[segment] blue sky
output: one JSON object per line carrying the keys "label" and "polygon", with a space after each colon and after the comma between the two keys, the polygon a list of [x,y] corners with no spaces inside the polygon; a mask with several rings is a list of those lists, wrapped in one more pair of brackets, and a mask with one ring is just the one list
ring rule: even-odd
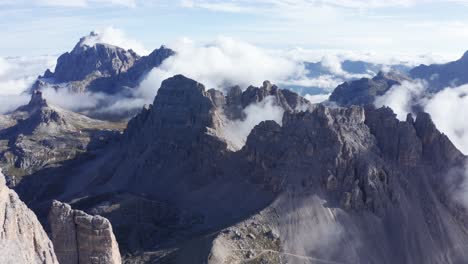
{"label": "blue sky", "polygon": [[435,53],[461,55],[468,47],[468,0],[287,0],[259,0],[255,1],[241,0],[222,1],[214,0],[145,0],[0,0],[0,31],[3,37],[0,43],[0,56],[57,54],[71,49],[81,36],[88,34],[91,30],[105,28],[110,26],[124,30],[128,37],[139,41],[149,50],[184,37],[203,42],[207,42],[218,36],[230,37],[264,47],[285,49],[299,47],[310,49],[334,49],[368,51],[383,53],[395,52],[424,54]]}

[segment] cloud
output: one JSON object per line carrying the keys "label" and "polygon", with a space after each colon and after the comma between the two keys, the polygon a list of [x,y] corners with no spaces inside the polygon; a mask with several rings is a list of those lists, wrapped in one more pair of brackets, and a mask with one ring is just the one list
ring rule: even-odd
{"label": "cloud", "polygon": [[181,6],[187,8],[200,8],[207,9],[212,11],[233,12],[231,13],[245,12],[249,12],[255,10],[252,8],[247,6],[243,6],[233,2],[217,2],[203,1],[205,2],[189,0],[184,0],[182,1],[181,2]]}
{"label": "cloud", "polygon": [[137,93],[138,96],[149,97],[154,97],[159,86],[164,79],[171,77],[177,74],[181,74],[205,84],[207,88],[217,88],[222,90],[233,85],[239,85],[245,88],[250,85],[261,83],[265,80],[269,80],[275,83],[281,83],[289,80],[298,79],[305,74],[304,66],[300,63],[286,57],[279,55],[270,53],[269,51],[244,42],[225,37],[220,37],[206,45],[200,45],[190,40],[186,39],[180,41],[171,47],[176,51],[176,55],[166,59],[160,67],[153,69],[142,83]]}
{"label": "cloud", "polygon": [[131,49],[140,55],[146,55],[150,53],[141,43],[135,40],[128,38],[124,31],[111,26],[105,28],[101,30],[97,30],[93,33],[98,33],[94,35],[92,34],[86,37],[82,44],[89,46],[93,46],[98,43],[110,44],[116,46],[126,49]]}
{"label": "cloud", "polygon": [[247,138],[253,128],[261,122],[268,120],[272,120],[276,122],[281,125],[284,112],[284,110],[280,107],[275,104],[275,100],[272,96],[268,96],[258,103],[247,106],[243,111],[246,117],[242,120],[227,121],[223,131],[224,136],[231,144],[234,149],[237,150],[241,149],[245,144]]}
{"label": "cloud", "polygon": [[420,100],[419,97],[423,94],[425,87],[424,83],[420,82],[413,82],[405,81],[400,85],[395,85],[388,90],[383,96],[377,97],[374,104],[378,107],[389,106],[397,115],[397,119],[404,121],[408,113],[412,113],[412,108],[416,100]]}
{"label": "cloud", "polygon": [[314,95],[306,94],[304,97],[313,104],[321,103],[329,99],[330,94],[320,94]]}
{"label": "cloud", "polygon": [[71,93],[67,88],[61,89],[55,89],[51,87],[48,87],[42,90],[44,97],[50,104],[58,106],[67,109],[78,112],[97,107],[101,103],[107,100],[107,96],[103,94],[99,93],[92,93],[88,92],[82,93]]}
{"label": "cloud", "polygon": [[55,63],[55,56],[38,56],[34,57],[18,57],[0,58],[0,114],[10,111],[25,103],[29,100],[29,96],[25,96],[23,93],[30,88],[36,79],[45,69],[54,67]]}
{"label": "cloud", "polygon": [[436,94],[425,103],[425,111],[429,113],[431,116],[438,129],[447,135],[457,148],[459,148],[463,153],[468,154],[468,85],[464,85],[456,88],[448,88]]}
{"label": "cloud", "polygon": [[468,0],[389,0],[385,1],[373,0],[329,0],[325,1],[321,0],[262,0],[258,1],[240,0],[229,0],[225,1],[213,0],[181,0],[181,6],[189,8],[201,8],[216,11],[234,12],[247,11],[258,11],[258,12],[288,7],[292,9],[301,9],[306,11],[316,7],[331,7],[338,8],[361,9],[374,9],[392,7],[401,7],[406,8],[429,3],[443,3],[468,4]]}
{"label": "cloud", "polygon": [[6,113],[11,111],[19,107],[19,106],[27,104],[30,99],[30,95],[26,95],[22,94],[24,95],[7,95],[9,96],[0,95],[0,114]]}
{"label": "cloud", "polygon": [[87,6],[88,3],[87,0],[36,0],[37,5],[52,6],[72,7],[83,7]]}
{"label": "cloud", "polygon": [[104,4],[121,6],[128,7],[136,7],[137,5],[136,0],[35,0],[35,4],[42,6],[47,6],[70,7],[86,7],[93,4]]}
{"label": "cloud", "polygon": [[311,78],[306,75],[305,75],[297,79],[294,79],[280,82],[280,85],[295,86],[300,86],[301,88],[314,87],[322,89],[325,91],[330,92],[334,90],[337,86],[345,82],[346,80],[345,79],[330,75],[322,75],[318,77],[314,78]]}

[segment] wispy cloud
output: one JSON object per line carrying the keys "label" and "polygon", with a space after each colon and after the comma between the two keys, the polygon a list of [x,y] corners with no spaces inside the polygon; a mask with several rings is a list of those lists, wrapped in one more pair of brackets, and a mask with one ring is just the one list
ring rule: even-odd
{"label": "wispy cloud", "polygon": [[129,38],[123,30],[111,26],[103,29],[99,29],[95,30],[96,35],[90,35],[85,38],[84,45],[93,46],[97,43],[103,43],[112,45],[120,47],[126,49],[131,49],[140,55],[146,55],[151,52],[143,46],[143,44],[136,40]]}
{"label": "wispy cloud", "polygon": [[30,1],[22,0],[0,0],[0,6],[29,6],[33,5],[37,6],[60,7],[69,7],[67,8],[75,7],[79,7],[81,8],[91,6],[98,4],[107,5],[113,5],[127,7],[137,7],[137,0],[34,0]]}
{"label": "wispy cloud", "polygon": [[393,7],[406,7],[406,8],[429,3],[443,3],[468,4],[468,0],[389,0],[385,1],[379,0],[260,0],[256,1],[244,0],[228,0],[224,1],[216,0],[182,0],[181,3],[183,7],[202,8],[218,11],[234,12],[258,10],[259,11],[264,11],[273,9],[292,10],[301,10],[305,11],[319,7],[331,7],[357,9],[371,9]]}

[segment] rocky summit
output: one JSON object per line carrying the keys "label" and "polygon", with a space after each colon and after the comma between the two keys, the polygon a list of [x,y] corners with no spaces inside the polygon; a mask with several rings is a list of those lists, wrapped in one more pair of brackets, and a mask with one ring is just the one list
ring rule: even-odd
{"label": "rocky summit", "polygon": [[160,66],[165,59],[175,54],[174,51],[164,47],[154,50],[151,54],[142,57],[131,50],[126,50],[122,48],[108,44],[99,42],[100,35],[92,31],[89,36],[82,37],[72,51],[62,54],[58,59],[54,72],[47,70],[36,82],[33,87],[33,90],[40,90],[46,87],[52,87],[56,89],[65,88],[73,92],[80,93],[88,91],[101,92],[112,94],[123,93],[128,88],[135,88],[151,69]]}
{"label": "rocky summit", "polygon": [[[466,158],[434,124],[428,114],[421,112],[415,117],[408,115],[407,121],[399,121],[389,107],[377,109],[371,106],[332,107],[311,104],[297,94],[282,90],[266,81],[262,87],[250,87],[244,91],[234,86],[225,95],[219,91],[206,89],[202,84],[180,75],[164,80],[152,105],[145,108],[132,120],[118,142],[107,146],[98,158],[70,164],[35,176],[41,181],[23,181],[17,189],[43,220],[52,226],[52,240],[62,245],[55,248],[59,259],[68,254],[81,254],[68,234],[79,236],[76,218],[69,206],[54,202],[48,221],[44,219],[44,210],[52,199],[59,199],[86,213],[106,217],[111,223],[125,263],[408,263],[454,264],[467,262],[468,256],[462,245],[468,244],[467,211],[453,195],[457,183],[463,182]],[[279,121],[266,120],[254,125],[241,147],[235,149],[226,130],[241,127],[252,113],[262,113],[261,107],[249,112],[249,107],[264,106],[265,101],[281,109]],[[379,82],[385,76],[380,76],[371,82]],[[85,237],[100,242],[100,237]],[[110,242],[105,249],[114,248]]]}

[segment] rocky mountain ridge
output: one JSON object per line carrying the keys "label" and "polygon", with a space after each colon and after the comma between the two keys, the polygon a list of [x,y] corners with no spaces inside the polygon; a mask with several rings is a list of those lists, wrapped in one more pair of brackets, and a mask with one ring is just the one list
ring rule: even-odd
{"label": "rocky mountain ridge", "polygon": [[[251,88],[242,93],[235,87],[226,96],[213,90],[206,91],[202,84],[179,75],[164,81],[153,104],[130,121],[121,141],[109,149],[98,159],[80,165],[64,178],[53,178],[53,171],[48,171],[50,178],[40,181],[45,186],[33,188],[47,193],[47,185],[63,184],[63,191],[52,196],[70,202],[74,207],[108,217],[111,222],[127,263],[236,263],[240,262],[277,263],[281,262],[298,263],[315,260],[343,263],[463,263],[468,257],[462,245],[467,243],[466,212],[452,197],[450,182],[460,182],[464,175],[448,173],[468,161],[434,125],[427,114],[419,113],[415,120],[409,115],[407,121],[399,121],[389,108],[358,107],[336,108],[309,104],[300,97],[275,88],[267,82],[260,88]],[[243,100],[254,103],[273,97],[276,105],[283,104],[284,114],[281,125],[273,121],[263,121],[251,131],[241,150],[229,150],[229,140],[223,133],[224,126],[241,106]],[[27,199],[31,205],[43,203],[51,194],[37,192],[33,199]],[[131,223],[130,219],[142,219],[138,224]],[[141,242],[144,233],[153,235]],[[298,107],[298,102],[305,103],[306,107]],[[31,197],[22,190],[23,197]],[[149,209],[135,211],[135,207]],[[146,253],[138,252],[142,247]]]}
{"label": "rocky mountain ridge", "polygon": [[437,92],[445,88],[450,87],[455,87],[463,85],[468,83],[468,79],[467,75],[468,69],[468,50],[460,59],[455,61],[444,64],[422,65],[416,67],[409,72],[412,78],[425,80],[428,84],[428,89],[432,92]]}
{"label": "rocky mountain ridge", "polygon": [[31,174],[41,169],[73,158],[82,153],[96,149],[117,137],[119,133],[119,125],[103,121],[94,120],[82,115],[48,104],[40,91],[35,91],[32,95],[30,102],[3,117],[10,122],[0,128],[0,162],[13,184],[19,180],[21,176]]}

